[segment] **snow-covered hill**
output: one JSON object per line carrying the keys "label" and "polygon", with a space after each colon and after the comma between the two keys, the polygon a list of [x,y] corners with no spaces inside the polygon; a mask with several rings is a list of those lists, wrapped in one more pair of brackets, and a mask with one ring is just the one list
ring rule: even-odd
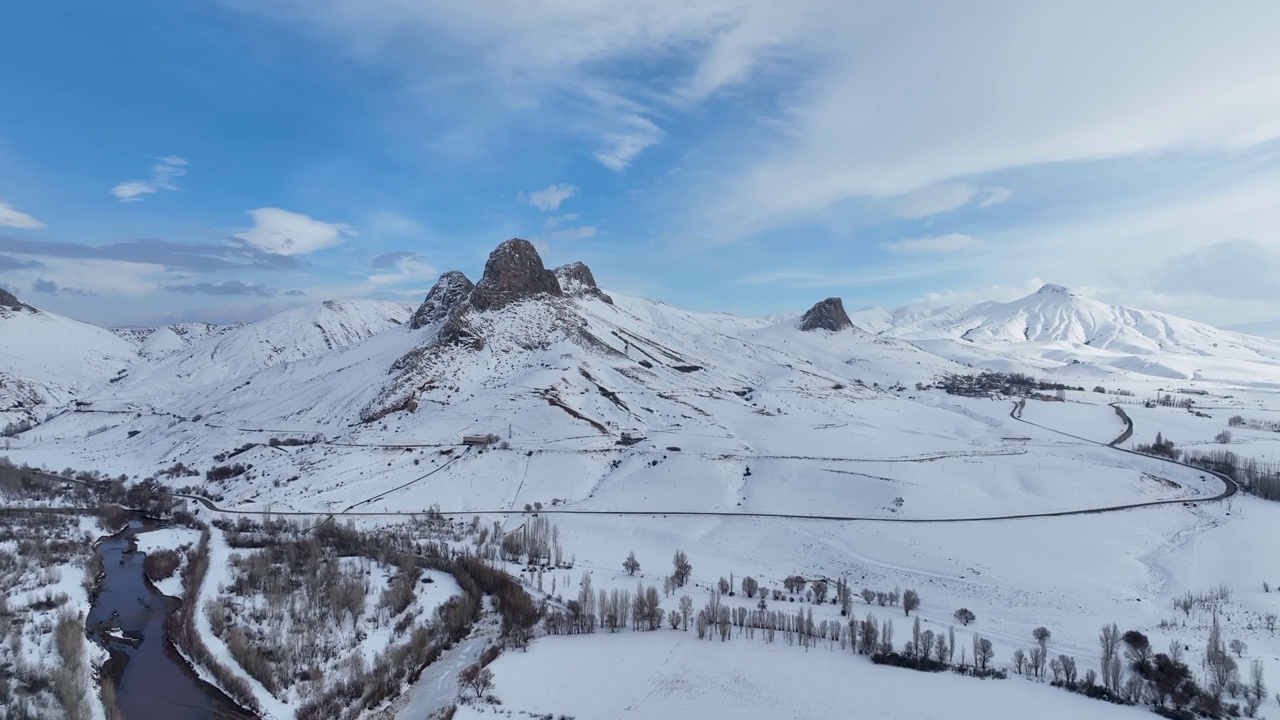
{"label": "snow-covered hill", "polygon": [[354,299],[328,301],[283,312],[256,323],[234,326],[192,344],[185,350],[134,368],[123,381],[95,396],[97,400],[123,398],[148,398],[147,403],[154,406],[166,397],[192,391],[203,393],[203,388],[249,376],[264,369],[305,360],[363,342],[383,331],[406,324],[413,311],[413,305],[375,300]]}
{"label": "snow-covered hill", "polygon": [[69,404],[88,389],[106,384],[140,359],[133,346],[108,330],[44,311],[19,301],[12,295],[0,289],[0,428],[21,422],[38,423],[51,409]]}
{"label": "snow-covered hill", "polygon": [[882,336],[908,340],[920,347],[957,361],[1014,370],[1018,364],[1034,369],[1105,375],[1120,371],[1174,379],[1206,379],[1265,384],[1280,381],[1280,341],[1220,329],[1167,314],[1109,305],[1084,297],[1064,287],[1050,284],[1023,298],[1007,303],[990,302],[928,310],[910,306],[892,311],[870,308],[853,313],[853,321]]}
{"label": "snow-covered hill", "polygon": [[180,323],[161,327],[140,327],[112,328],[113,332],[133,345],[140,356],[147,360],[159,360],[176,354],[207,338],[217,336],[244,324],[218,325],[206,323]]}

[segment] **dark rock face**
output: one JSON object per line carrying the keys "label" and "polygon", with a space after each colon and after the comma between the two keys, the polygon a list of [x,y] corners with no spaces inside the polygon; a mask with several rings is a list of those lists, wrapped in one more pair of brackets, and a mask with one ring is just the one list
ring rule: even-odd
{"label": "dark rock face", "polygon": [[820,301],[803,315],[799,328],[803,331],[811,331],[821,329],[831,331],[854,327],[845,310],[841,298],[833,297]]}
{"label": "dark rock face", "polygon": [[612,305],[612,298],[600,290],[589,267],[580,261],[577,261],[555,269],[554,274],[564,294],[573,297],[594,297]]}
{"label": "dark rock face", "polygon": [[19,301],[17,297],[0,286],[0,308],[2,308],[16,311],[31,308]]}
{"label": "dark rock face", "polygon": [[493,310],[538,295],[564,296],[563,292],[555,275],[544,267],[541,259],[533,245],[526,240],[515,238],[502,243],[490,255],[485,267],[483,276],[470,295],[470,305],[481,311]]}
{"label": "dark rock face", "polygon": [[449,271],[442,274],[410,321],[410,328],[417,329],[427,326],[444,319],[470,295],[475,286],[461,271]]}

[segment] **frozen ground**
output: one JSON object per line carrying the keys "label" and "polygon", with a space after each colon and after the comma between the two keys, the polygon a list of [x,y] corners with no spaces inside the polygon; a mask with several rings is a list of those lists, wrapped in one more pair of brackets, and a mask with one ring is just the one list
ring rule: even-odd
{"label": "frozen ground", "polygon": [[571,716],[577,718],[626,718],[664,720],[677,717],[761,720],[788,717],[849,717],[903,720],[985,720],[989,718],[1034,717],[1044,720],[1075,720],[1086,717],[1102,720],[1150,717],[1146,710],[1107,705],[1020,678],[1001,681],[966,678],[949,673],[929,674],[876,666],[839,648],[768,645],[759,640],[699,641],[693,633],[663,629],[656,632],[545,638],[528,653],[505,653],[491,665],[501,706],[463,705],[455,717],[469,720],[499,716]]}

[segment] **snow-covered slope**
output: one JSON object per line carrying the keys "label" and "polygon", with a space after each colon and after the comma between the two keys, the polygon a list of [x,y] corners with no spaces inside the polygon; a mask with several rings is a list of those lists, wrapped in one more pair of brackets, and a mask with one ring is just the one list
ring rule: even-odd
{"label": "snow-covered slope", "polygon": [[23,421],[37,423],[53,408],[70,403],[88,389],[109,382],[140,358],[130,344],[108,330],[51,313],[17,301],[12,295],[0,298],[0,427]]}
{"label": "snow-covered slope", "polygon": [[164,396],[236,379],[273,366],[301,361],[360,343],[383,331],[406,323],[414,309],[410,304],[373,300],[356,299],[327,301],[283,312],[256,323],[237,326],[193,344],[185,350],[162,360],[137,367],[116,387],[104,389],[96,399],[149,397],[153,406],[155,396]]}
{"label": "snow-covered slope", "polygon": [[133,345],[140,356],[147,360],[159,360],[176,354],[207,338],[217,336],[236,328],[241,327],[243,323],[228,325],[218,325],[206,323],[180,323],[161,327],[121,328],[111,328],[113,332]]}
{"label": "snow-covered slope", "polygon": [[912,306],[889,312],[873,308],[856,312],[852,318],[883,336],[908,340],[925,349],[955,360],[1009,369],[1018,365],[1047,371],[1083,363],[1106,373],[1122,371],[1175,379],[1201,378],[1263,383],[1280,381],[1280,341],[1223,330],[1170,315],[1103,304],[1056,285],[1046,285],[1035,293],[1008,303],[987,302],[972,306],[952,306],[929,311]]}

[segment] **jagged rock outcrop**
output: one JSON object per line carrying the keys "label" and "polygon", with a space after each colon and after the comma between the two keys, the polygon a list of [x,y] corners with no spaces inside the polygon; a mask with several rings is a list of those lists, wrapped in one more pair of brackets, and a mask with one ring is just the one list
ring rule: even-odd
{"label": "jagged rock outcrop", "polygon": [[15,295],[0,287],[0,308],[10,310],[17,311],[25,309],[34,310],[34,308],[19,301]]}
{"label": "jagged rock outcrop", "polygon": [[512,303],[539,295],[560,296],[564,294],[554,273],[544,267],[541,259],[533,245],[526,240],[514,238],[500,244],[490,255],[482,277],[470,295],[469,304],[477,310],[484,311],[499,309]]}
{"label": "jagged rock outcrop", "polygon": [[462,272],[454,270],[443,273],[427,295],[424,301],[411,318],[409,326],[415,330],[443,320],[471,294],[475,286]]}
{"label": "jagged rock outcrop", "polygon": [[818,302],[803,315],[798,329],[804,331],[822,330],[837,331],[854,326],[843,306],[842,300],[837,297],[831,297]]}
{"label": "jagged rock outcrop", "polygon": [[553,271],[564,294],[571,297],[590,297],[601,300],[609,304],[613,304],[612,298],[600,290],[589,267],[581,261],[577,261],[557,268]]}

